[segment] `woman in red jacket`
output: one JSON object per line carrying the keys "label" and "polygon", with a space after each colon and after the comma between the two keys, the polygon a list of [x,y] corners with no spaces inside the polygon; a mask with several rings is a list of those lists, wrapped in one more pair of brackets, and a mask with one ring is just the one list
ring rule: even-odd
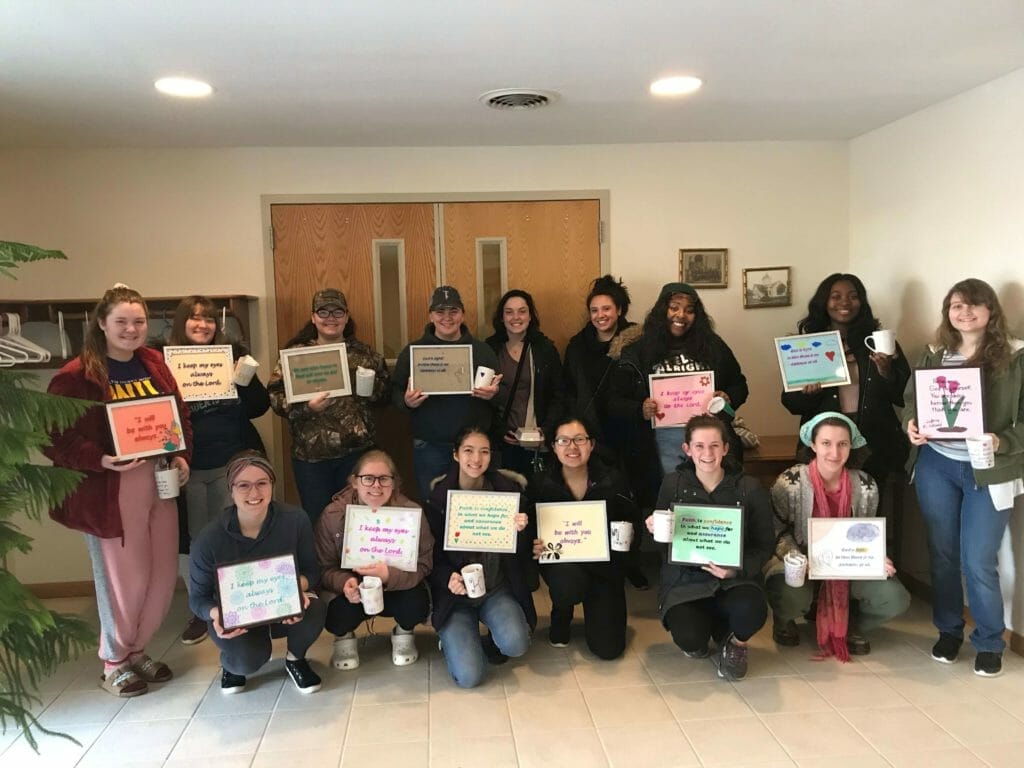
{"label": "woman in red jacket", "polygon": [[[51,517],[63,525],[84,532],[93,568],[100,623],[99,655],[105,665],[100,687],[117,696],[128,697],[147,693],[149,683],[162,683],[173,677],[169,667],[145,654],[145,648],[168,614],[177,574],[177,513],[174,500],[160,500],[156,488],[154,462],[143,458],[125,462],[115,456],[103,406],[107,402],[173,394],[177,398],[186,449],[191,447],[191,429],[187,411],[161,353],[145,347],[149,314],[140,294],[119,283],[105,293],[97,305],[80,355],[59,370],[48,388],[48,392],[97,402],[72,427],[55,436],[45,453],[56,465],[84,472],[85,479],[60,507],[51,511]],[[181,485],[188,480],[187,450],[170,460],[178,470]]]}

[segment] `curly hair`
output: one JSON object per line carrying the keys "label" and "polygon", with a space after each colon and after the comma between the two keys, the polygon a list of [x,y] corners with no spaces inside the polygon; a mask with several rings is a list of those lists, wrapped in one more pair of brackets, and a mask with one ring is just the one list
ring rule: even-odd
{"label": "curly hair", "polygon": [[610,273],[595,279],[586,298],[586,306],[589,313],[591,303],[596,296],[608,296],[620,312],[620,316],[617,322],[617,331],[620,331],[629,325],[627,315],[631,302],[628,290],[621,280],[616,280]]}
{"label": "curly hair", "polygon": [[959,349],[963,341],[962,334],[951,325],[949,318],[949,309],[954,296],[959,296],[962,301],[970,305],[984,305],[989,310],[990,315],[983,339],[968,363],[981,366],[988,373],[1004,372],[1008,368],[1012,353],[1009,331],[1005,315],[995,291],[988,283],[976,278],[969,278],[952,285],[942,302],[941,319],[936,334],[939,346],[950,351]]}
{"label": "curly hair", "polygon": [[859,348],[870,334],[881,327],[880,321],[876,318],[869,303],[865,286],[856,275],[845,273],[833,273],[825,278],[819,285],[808,303],[807,316],[800,320],[797,327],[800,333],[815,333],[832,330],[832,321],[828,314],[827,307],[829,297],[835,285],[840,282],[848,282],[855,288],[860,301],[860,309],[849,325],[847,333],[847,342],[851,348]]}
{"label": "curly hair", "polygon": [[504,322],[503,314],[505,305],[511,298],[522,298],[526,304],[531,318],[527,328],[526,335],[531,336],[540,330],[540,319],[533,298],[530,293],[520,289],[513,289],[506,292],[498,301],[492,318],[492,325],[495,331],[493,338],[500,342],[508,341],[508,334]]}
{"label": "curly hair", "polygon": [[672,340],[667,321],[668,307],[674,295],[686,295],[692,300],[695,312],[694,323],[682,339],[681,351],[689,358],[703,361],[713,366],[718,362],[711,359],[710,348],[711,339],[715,337],[714,324],[697,293],[673,293],[663,290],[661,294],[645,318],[642,331],[645,356],[652,360],[663,357],[669,348]]}

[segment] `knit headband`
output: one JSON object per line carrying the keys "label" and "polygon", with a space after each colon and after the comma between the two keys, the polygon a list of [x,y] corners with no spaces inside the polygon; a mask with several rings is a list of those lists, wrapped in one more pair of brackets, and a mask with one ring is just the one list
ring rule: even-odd
{"label": "knit headband", "polygon": [[240,473],[248,467],[253,466],[260,468],[268,475],[271,482],[276,483],[276,475],[273,466],[267,458],[257,453],[239,455],[231,460],[227,467],[227,472],[226,476],[229,489],[233,487],[235,480]]}

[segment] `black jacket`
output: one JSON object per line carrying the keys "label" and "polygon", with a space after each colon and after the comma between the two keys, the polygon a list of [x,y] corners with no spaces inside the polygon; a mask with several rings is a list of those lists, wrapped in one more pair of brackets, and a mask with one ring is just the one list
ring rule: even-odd
{"label": "black jacket", "polygon": [[[623,432],[611,420],[607,405],[615,360],[608,356],[612,341],[603,342],[598,339],[596,329],[589,322],[583,329],[571,338],[565,350],[563,372],[564,399],[568,409],[591,420],[598,432],[597,437],[615,440],[615,436]],[[634,327],[631,322],[626,328]]]}
{"label": "black jacket", "polygon": [[771,499],[755,478],[744,474],[734,466],[728,469],[722,482],[709,494],[701,485],[692,466],[685,464],[664,478],[657,501],[657,509],[671,509],[673,504],[740,505],[744,506],[743,527],[743,566],[734,579],[719,580],[699,567],[668,562],[668,545],[659,544],[664,560],[661,570],[659,593],[659,610],[663,620],[670,609],[676,605],[710,597],[721,589],[728,589],[741,584],[762,585],[762,569],[773,553],[775,539]]}
{"label": "black jacket", "polygon": [[[545,436],[550,435],[556,421],[562,413],[562,365],[557,350],[551,340],[538,331],[531,331],[526,337],[521,359],[525,365],[528,350],[532,350],[533,358],[533,367],[534,408],[537,425],[543,429]],[[506,402],[497,410],[493,432],[500,436],[509,430],[521,425],[509,425],[499,423],[502,416],[506,414],[513,395],[511,388],[514,379],[506,377],[502,382],[503,388],[507,386]],[[492,349],[497,359],[506,340],[496,334],[487,338],[485,343]]]}

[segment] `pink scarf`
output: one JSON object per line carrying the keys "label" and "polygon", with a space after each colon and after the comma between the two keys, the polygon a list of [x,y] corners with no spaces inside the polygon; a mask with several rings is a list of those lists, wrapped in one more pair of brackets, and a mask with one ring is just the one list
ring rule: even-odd
{"label": "pink scarf", "polygon": [[[820,658],[835,656],[838,661],[849,662],[847,638],[849,611],[849,580],[825,580],[820,590],[817,608],[816,624]],[[814,496],[813,517],[833,517],[823,481],[816,467],[816,461],[807,465]],[[848,471],[844,467],[840,477],[838,517],[850,517],[852,512],[852,488]]]}

